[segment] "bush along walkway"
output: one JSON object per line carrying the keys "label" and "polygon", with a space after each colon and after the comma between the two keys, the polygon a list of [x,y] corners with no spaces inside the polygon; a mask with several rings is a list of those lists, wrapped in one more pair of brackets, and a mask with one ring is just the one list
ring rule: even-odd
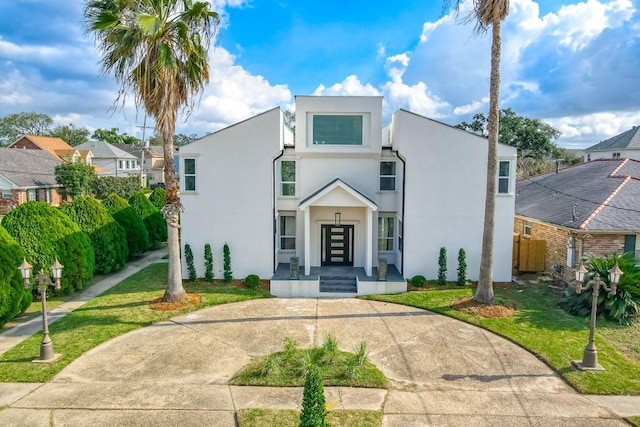
{"label": "bush along walkway", "polygon": [[[148,253],[140,259],[128,263],[126,267],[119,271],[108,275],[94,278],[94,282],[85,290],[75,295],[69,300],[61,304],[48,312],[49,324],[53,323],[97,296],[119,283],[126,278],[148,266],[153,263],[161,261],[163,257],[167,255],[167,248],[162,248]],[[39,313],[38,315],[23,322],[17,322],[16,326],[8,329],[0,334],[0,356],[4,353],[26,339],[42,330],[42,317]]]}

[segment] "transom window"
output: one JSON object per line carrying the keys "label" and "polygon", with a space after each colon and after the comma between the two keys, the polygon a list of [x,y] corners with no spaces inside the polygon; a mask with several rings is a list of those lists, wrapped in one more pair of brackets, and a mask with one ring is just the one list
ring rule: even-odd
{"label": "transom window", "polygon": [[363,145],[363,115],[313,115],[313,128],[312,137],[313,145]]}
{"label": "transom window", "polygon": [[280,229],[280,250],[295,250],[296,230],[296,219],[295,215],[289,214],[287,215],[282,215],[278,218],[280,218],[279,231]]}
{"label": "transom window", "polygon": [[510,194],[510,161],[499,161],[498,174],[498,194]]}
{"label": "transom window", "polygon": [[380,190],[387,190],[391,191],[396,189],[396,162],[392,161],[380,161]]}
{"label": "transom window", "polygon": [[184,191],[196,191],[196,160],[192,158],[184,158]]}
{"label": "transom window", "polygon": [[378,219],[378,251],[393,251],[394,247],[394,226],[395,218],[392,214],[391,216],[381,215]]}
{"label": "transom window", "polygon": [[296,162],[289,160],[282,160],[281,163],[281,196],[295,196],[296,170]]}

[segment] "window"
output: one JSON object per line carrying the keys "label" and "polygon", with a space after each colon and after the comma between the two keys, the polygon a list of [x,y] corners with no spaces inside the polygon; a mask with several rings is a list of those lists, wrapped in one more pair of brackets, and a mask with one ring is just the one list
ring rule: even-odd
{"label": "window", "polygon": [[619,152],[615,152],[612,154],[612,158],[615,159],[619,159],[621,158],[621,154]]}
{"label": "window", "polygon": [[35,189],[28,189],[27,192],[27,200],[30,201],[37,201],[37,190]]}
{"label": "window", "polygon": [[638,247],[636,243],[637,241],[637,235],[625,235],[624,248],[624,253],[630,253],[636,260],[640,260],[640,247]]}
{"label": "window", "polygon": [[378,251],[393,251],[394,247],[394,228],[395,216],[379,216],[378,221]]}
{"label": "window", "polygon": [[499,161],[498,174],[498,194],[509,194],[510,174],[510,161]]}
{"label": "window", "polygon": [[398,222],[398,249],[401,253],[403,250],[403,223],[400,219]]}
{"label": "window", "polygon": [[523,230],[523,235],[526,236],[530,236],[531,234],[531,222],[527,221],[524,221]]}
{"label": "window", "polygon": [[293,215],[280,215],[280,250],[295,250],[296,230],[296,217]]}
{"label": "window", "polygon": [[395,190],[396,176],[396,162],[392,161],[381,161],[380,164],[380,190],[391,190],[389,191]]}
{"label": "window", "polygon": [[587,154],[587,161],[591,161],[591,154]]}
{"label": "window", "polygon": [[196,163],[195,159],[191,158],[184,158],[184,191],[196,191]]}
{"label": "window", "polygon": [[11,190],[7,190],[3,189],[2,192],[2,198],[7,199],[11,199],[12,197],[12,195]]}
{"label": "window", "polygon": [[567,266],[572,268],[576,266],[576,240],[575,236],[572,235],[568,237],[567,244]]}
{"label": "window", "polygon": [[118,168],[120,169],[124,169],[124,161],[120,160],[119,162],[118,160]]}
{"label": "window", "polygon": [[284,160],[281,163],[281,196],[295,196],[296,169],[296,161]]}
{"label": "window", "polygon": [[313,133],[312,137],[313,145],[363,145],[363,115],[313,115]]}

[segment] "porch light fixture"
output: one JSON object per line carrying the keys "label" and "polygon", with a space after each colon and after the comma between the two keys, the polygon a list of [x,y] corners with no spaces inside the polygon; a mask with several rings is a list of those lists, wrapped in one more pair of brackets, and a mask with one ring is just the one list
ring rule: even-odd
{"label": "porch light fixture", "polygon": [[334,225],[338,226],[341,225],[341,213],[340,213],[338,208],[336,206],[336,211],[334,215]]}

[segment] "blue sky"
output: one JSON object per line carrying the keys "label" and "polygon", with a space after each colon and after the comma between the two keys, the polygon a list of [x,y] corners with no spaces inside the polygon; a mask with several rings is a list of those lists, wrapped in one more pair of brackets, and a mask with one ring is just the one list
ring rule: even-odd
{"label": "blue sky", "polygon": [[[223,18],[215,46],[210,52],[211,80],[192,115],[178,122],[177,132],[202,135],[276,106],[294,108],[294,95],[383,95],[385,120],[400,107],[451,124],[470,119],[473,114],[487,111],[490,36],[475,37],[472,24],[461,25],[450,12],[444,12],[440,1],[404,0],[396,4],[375,0],[364,3],[355,1],[211,0]],[[640,16],[638,0],[511,0],[510,13],[503,25],[501,108],[511,107],[519,114],[545,120],[564,132],[559,145],[575,148],[588,146],[640,124]],[[25,110],[47,113],[59,124],[72,123],[92,129],[116,127],[140,137],[141,116],[129,98],[117,112],[110,111],[118,92],[112,77],[99,75],[98,56],[92,40],[82,33],[82,1],[16,0],[0,2],[0,117]],[[471,7],[469,2],[462,5],[462,14]]]}

